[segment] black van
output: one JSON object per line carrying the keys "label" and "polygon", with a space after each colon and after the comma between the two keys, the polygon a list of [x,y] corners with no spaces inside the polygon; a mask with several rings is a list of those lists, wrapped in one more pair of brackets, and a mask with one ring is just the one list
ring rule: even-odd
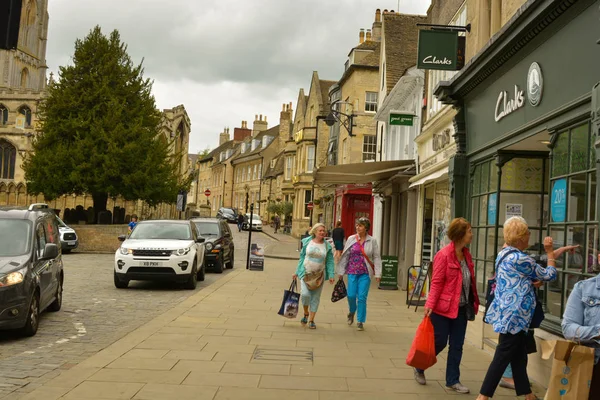
{"label": "black van", "polygon": [[62,258],[60,252],[60,236],[55,214],[48,210],[39,209],[33,205],[28,209],[18,208],[0,208],[0,329],[19,329],[24,336],[33,336],[38,331],[40,313],[44,310],[59,311],[62,304],[63,278],[64,276]]}

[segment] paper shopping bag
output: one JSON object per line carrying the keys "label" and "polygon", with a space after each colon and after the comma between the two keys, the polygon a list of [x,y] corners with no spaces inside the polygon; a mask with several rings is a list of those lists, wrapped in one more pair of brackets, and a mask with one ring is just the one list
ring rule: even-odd
{"label": "paper shopping bag", "polygon": [[549,385],[544,400],[588,400],[590,387],[594,365],[594,349],[589,347],[578,345],[572,342],[564,341],[557,341],[553,361]]}
{"label": "paper shopping bag", "polygon": [[300,294],[296,292],[296,280],[293,280],[291,284],[289,289],[284,291],[284,294],[281,306],[278,314],[286,318],[292,319],[297,317],[299,306]]}
{"label": "paper shopping bag", "polygon": [[434,329],[429,317],[425,317],[417,329],[414,339],[406,360],[406,364],[415,368],[424,370],[429,368],[437,362],[435,348]]}

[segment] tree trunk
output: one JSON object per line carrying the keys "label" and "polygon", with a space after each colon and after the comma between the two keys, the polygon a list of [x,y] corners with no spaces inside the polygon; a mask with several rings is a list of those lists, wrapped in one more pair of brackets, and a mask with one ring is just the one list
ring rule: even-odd
{"label": "tree trunk", "polygon": [[95,223],[98,223],[98,217],[100,212],[108,210],[107,209],[108,193],[92,193],[93,205],[94,211]]}

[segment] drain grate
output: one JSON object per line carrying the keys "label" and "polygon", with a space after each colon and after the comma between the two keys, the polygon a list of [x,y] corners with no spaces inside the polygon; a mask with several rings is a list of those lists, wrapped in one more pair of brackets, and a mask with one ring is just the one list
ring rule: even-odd
{"label": "drain grate", "polygon": [[263,348],[257,347],[254,352],[253,356],[253,360],[262,361],[280,361],[313,363],[313,350],[295,350],[275,348]]}

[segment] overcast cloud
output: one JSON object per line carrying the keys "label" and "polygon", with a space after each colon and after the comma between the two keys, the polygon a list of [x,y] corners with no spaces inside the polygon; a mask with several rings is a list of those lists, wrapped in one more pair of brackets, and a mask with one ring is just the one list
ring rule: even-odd
{"label": "overcast cloud", "polygon": [[[398,10],[398,0],[212,0],[102,0],[49,0],[50,21],[47,60],[50,70],[56,73],[59,65],[70,64],[76,38],[82,38],[96,25],[100,25],[106,34],[117,28],[136,64],[144,58],[145,76],[154,80],[154,93],[158,107],[162,109],[184,104],[192,122],[190,154],[208,147],[214,148],[218,143],[218,135],[225,126],[239,127],[241,120],[247,120],[251,126],[255,114],[268,115],[269,126],[277,125],[282,103],[292,102],[295,110],[298,91],[301,87],[308,91],[312,71],[317,70],[321,79],[338,80],[341,76],[348,52],[358,44],[359,28],[371,28],[376,8]],[[431,0],[400,0],[400,12],[425,15]]]}

